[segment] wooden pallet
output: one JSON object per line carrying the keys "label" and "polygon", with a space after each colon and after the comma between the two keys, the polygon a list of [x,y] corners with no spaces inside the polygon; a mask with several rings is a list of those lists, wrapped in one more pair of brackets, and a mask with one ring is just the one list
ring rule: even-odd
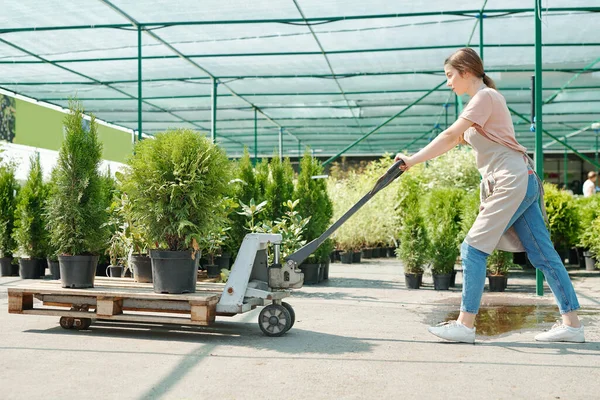
{"label": "wooden pallet", "polygon": [[[8,288],[8,297],[9,313],[47,315],[66,317],[137,322],[145,322],[202,325],[210,325],[215,321],[216,309],[224,285],[220,284],[198,282],[196,293],[184,294],[161,294],[153,292],[152,284],[135,282],[127,278],[102,278],[96,277],[94,288],[82,289],[62,288],[60,281],[39,281],[32,284],[26,281],[16,287]],[[34,298],[42,301],[43,306],[39,307]],[[188,316],[173,316],[185,314]]]}

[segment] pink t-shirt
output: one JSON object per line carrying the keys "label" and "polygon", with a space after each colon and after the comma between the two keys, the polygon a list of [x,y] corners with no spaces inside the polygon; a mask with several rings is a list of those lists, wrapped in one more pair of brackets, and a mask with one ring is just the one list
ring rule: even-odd
{"label": "pink t-shirt", "polygon": [[460,117],[468,120],[474,123],[474,127],[481,135],[494,142],[505,146],[521,153],[526,153],[526,148],[519,144],[516,139],[511,116],[504,97],[497,91],[488,87],[484,87],[475,94],[463,111]]}

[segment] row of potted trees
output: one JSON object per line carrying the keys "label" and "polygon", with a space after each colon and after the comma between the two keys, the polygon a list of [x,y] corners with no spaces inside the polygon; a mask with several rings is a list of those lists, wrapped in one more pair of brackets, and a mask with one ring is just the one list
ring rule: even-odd
{"label": "row of potted trees", "polygon": [[[0,200],[3,209],[0,215],[0,255],[7,260],[16,247],[13,241],[18,240],[21,260],[40,259],[46,255],[58,255],[63,287],[93,287],[98,258],[105,250],[110,257],[109,275],[121,277],[123,265],[130,268],[137,280],[154,282],[155,292],[194,292],[198,265],[203,252],[209,266],[216,264],[216,256],[235,255],[244,236],[260,223],[264,232],[280,232],[284,237],[284,250],[291,252],[320,235],[330,223],[333,208],[324,181],[312,178],[322,174],[322,165],[307,152],[302,161],[296,185],[294,172],[288,159],[281,161],[276,156],[255,166],[251,163],[248,153],[237,163],[230,162],[222,149],[192,130],[176,130],[157,134],[154,139],[138,142],[124,172],[116,174],[117,181],[98,172],[102,148],[97,135],[97,126],[93,116],[89,124],[84,123],[82,106],[76,100],[70,104],[71,111],[65,119],[65,138],[59,153],[58,165],[52,172],[51,182],[44,185],[39,164],[32,163],[30,178],[21,190],[14,178],[14,165],[3,163],[0,170]],[[319,266],[327,259],[332,246],[328,241],[308,261]],[[245,213],[244,207],[261,202],[260,213]],[[12,229],[15,214],[18,229]],[[25,228],[29,243],[25,243]],[[24,199],[15,202],[15,196]],[[227,260],[223,267],[230,267]]]}

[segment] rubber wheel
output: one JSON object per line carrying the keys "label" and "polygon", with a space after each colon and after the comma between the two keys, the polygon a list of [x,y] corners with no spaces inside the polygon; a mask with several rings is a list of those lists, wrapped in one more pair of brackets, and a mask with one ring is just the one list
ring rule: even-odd
{"label": "rubber wheel", "polygon": [[91,325],[91,319],[87,318],[76,318],[74,321],[73,328],[77,330],[87,330]]}
{"label": "rubber wheel", "polygon": [[260,329],[266,336],[273,337],[277,337],[283,335],[290,329],[292,321],[291,316],[287,308],[282,305],[276,304],[270,304],[262,309],[259,315],[258,321]]}
{"label": "rubber wheel", "polygon": [[72,329],[74,325],[74,318],[72,317],[61,317],[59,322],[61,327],[64,329]]}
{"label": "rubber wheel", "polygon": [[291,329],[293,326],[295,322],[295,313],[292,307],[289,303],[285,302],[282,302],[282,306],[283,306],[287,309],[290,314],[291,320],[291,324],[289,329]]}

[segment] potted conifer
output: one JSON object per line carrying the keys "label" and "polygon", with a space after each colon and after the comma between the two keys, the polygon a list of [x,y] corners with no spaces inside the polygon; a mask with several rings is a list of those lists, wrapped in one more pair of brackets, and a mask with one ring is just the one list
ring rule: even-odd
{"label": "potted conifer", "polygon": [[431,241],[430,250],[431,266],[434,283],[435,290],[447,290],[449,289],[456,260],[459,254],[460,224],[460,205],[465,192],[461,189],[442,187],[431,189],[428,198],[426,216],[429,237]]}
{"label": "potted conifer", "polygon": [[423,191],[417,175],[412,170],[408,173],[403,175],[398,184],[396,214],[398,218],[400,226],[400,241],[399,246],[396,250],[397,257],[403,262],[406,287],[412,289],[419,289],[422,283],[422,278],[424,270],[424,266],[427,261],[429,250],[429,240],[424,220],[422,216],[420,206],[423,195]]}
{"label": "potted conifer", "polygon": [[487,260],[487,274],[489,282],[489,292],[503,292],[507,286],[508,272],[510,268],[516,266],[513,262],[513,255],[512,253],[499,250],[494,250]]}
{"label": "potted conifer", "polygon": [[65,137],[60,149],[58,161],[55,171],[55,181],[51,188],[47,209],[47,218],[50,231],[50,239],[57,248],[62,286],[72,288],[89,288],[94,286],[94,280],[98,258],[106,239],[104,229],[99,229],[105,222],[108,216],[104,205],[99,168],[102,154],[102,145],[98,140],[97,124],[93,115],[89,124],[83,122],[84,109],[79,101],[71,101],[69,105],[70,110],[64,120]]}
{"label": "potted conifer", "polygon": [[[300,164],[300,170],[296,190],[294,196],[298,201],[297,212],[303,217],[310,217],[304,231],[304,237],[308,243],[319,237],[330,226],[333,215],[333,204],[328,194],[326,180],[322,178],[323,174],[323,166],[316,158],[312,157],[310,151],[306,150]],[[305,263],[308,265],[318,265],[321,270],[317,282],[322,279],[328,278],[329,262],[329,256],[333,248],[333,240],[327,239],[315,252],[311,258]],[[308,268],[316,268],[314,267],[305,267],[301,264],[299,269]],[[311,276],[305,272],[305,276]]]}
{"label": "potted conifer", "polygon": [[46,257],[48,253],[48,236],[44,216],[44,208],[47,195],[46,188],[43,182],[43,176],[38,153],[30,157],[30,168],[27,180],[17,197],[17,203],[15,215],[15,228],[13,234],[20,256],[19,260],[20,276],[24,279],[35,279],[40,277],[40,272],[45,271],[47,262]]}
{"label": "potted conifer", "polygon": [[16,203],[16,196],[19,186],[15,178],[15,165],[9,161],[0,165],[0,276],[8,276],[13,275],[13,252],[16,246],[12,235],[14,227],[14,219]]}
{"label": "potted conifer", "polygon": [[230,177],[230,164],[223,150],[199,133],[188,129],[179,129],[156,134],[154,140],[142,140],[135,145],[135,154],[129,159],[129,167],[123,177],[123,190],[131,197],[133,218],[147,227],[149,240],[157,245],[157,249],[150,250],[154,291],[158,293],[176,293],[195,292],[197,266],[195,260],[201,238],[211,231],[220,217],[217,211],[219,198],[225,194]]}

